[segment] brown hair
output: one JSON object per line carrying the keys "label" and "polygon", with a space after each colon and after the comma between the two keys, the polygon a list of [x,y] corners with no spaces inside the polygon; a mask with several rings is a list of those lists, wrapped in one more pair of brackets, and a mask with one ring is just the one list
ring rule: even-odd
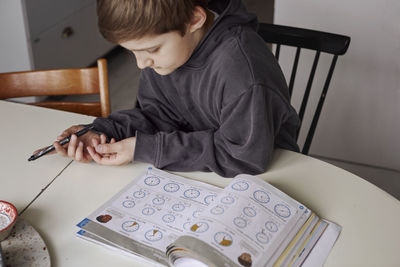
{"label": "brown hair", "polygon": [[113,43],[119,43],[134,39],[138,39],[149,34],[161,34],[173,31],[177,31],[183,36],[186,30],[186,26],[190,21],[194,10],[196,6],[201,6],[207,11],[207,0],[97,0],[97,6],[98,26],[100,31],[104,38]]}

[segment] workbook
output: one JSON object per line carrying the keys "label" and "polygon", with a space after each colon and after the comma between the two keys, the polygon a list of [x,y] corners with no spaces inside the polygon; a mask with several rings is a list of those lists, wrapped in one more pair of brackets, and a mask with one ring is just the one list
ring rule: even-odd
{"label": "workbook", "polygon": [[238,175],[224,188],[218,187],[165,172],[150,166],[141,176],[137,177],[118,193],[77,225],[80,229],[76,236],[122,252],[141,261],[149,262],[151,266],[174,266],[178,267],[189,266],[227,266],[231,267],[252,266],[322,266],[341,230],[340,226],[320,218],[305,206],[256,176]]}

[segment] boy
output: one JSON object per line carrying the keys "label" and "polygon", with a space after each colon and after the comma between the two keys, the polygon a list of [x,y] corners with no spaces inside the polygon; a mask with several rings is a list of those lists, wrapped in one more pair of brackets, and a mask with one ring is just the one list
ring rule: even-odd
{"label": "boy", "polygon": [[[150,163],[159,168],[177,171],[213,171],[224,177],[232,177],[240,173],[257,174],[265,171],[270,161],[275,147],[298,151],[295,137],[299,122],[298,116],[290,104],[286,82],[276,61],[261,38],[256,34],[257,18],[247,12],[239,0],[97,0],[98,23],[100,31],[107,40],[119,44],[134,53],[138,67],[142,69],[139,85],[138,107],[130,110],[114,112],[107,118],[96,118],[93,123],[97,132],[102,132],[101,137],[94,131],[78,138],[73,135],[70,143],[63,148],[55,141],[56,152],[84,162],[93,160],[100,164],[119,165],[135,161]],[[81,126],[74,126],[64,131],[59,139],[79,130]]]}

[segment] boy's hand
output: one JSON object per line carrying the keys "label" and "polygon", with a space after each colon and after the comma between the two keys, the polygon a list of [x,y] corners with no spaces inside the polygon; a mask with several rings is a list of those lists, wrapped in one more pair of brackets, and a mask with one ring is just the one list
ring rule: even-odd
{"label": "boy's hand", "polygon": [[88,152],[86,147],[91,145],[93,141],[91,140],[96,140],[101,143],[106,143],[106,136],[104,135],[99,136],[97,133],[90,131],[83,135],[78,138],[74,133],[84,128],[81,126],[72,126],[61,133],[61,135],[57,137],[58,142],[62,139],[71,135],[71,138],[69,143],[62,146],[57,142],[54,142],[53,145],[55,147],[55,151],[59,154],[63,156],[72,158],[76,161],[83,162],[89,162],[93,159]]}
{"label": "boy's hand", "polygon": [[93,160],[99,164],[104,165],[122,165],[130,163],[133,159],[135,146],[136,142],[136,137],[131,137],[118,142],[117,142],[113,138],[109,144],[103,143],[99,143],[98,139],[93,139],[92,146],[88,146],[87,149],[89,153]]}

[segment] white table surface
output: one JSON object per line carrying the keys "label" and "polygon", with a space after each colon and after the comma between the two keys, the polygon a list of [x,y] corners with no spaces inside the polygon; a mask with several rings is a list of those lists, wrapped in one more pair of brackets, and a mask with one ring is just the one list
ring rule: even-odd
{"label": "white table surface", "polygon": [[[313,158],[289,151],[277,150],[270,170],[261,177],[306,205],[322,217],[337,223],[343,227],[341,235],[330,254],[325,266],[400,266],[400,202],[390,195],[364,180],[343,170]],[[80,239],[73,234],[78,230],[75,225],[96,209],[147,168],[146,164],[132,164],[121,167],[107,167],[94,164],[85,164],[73,162],[57,179],[23,216],[35,225],[43,235],[48,245],[54,266],[152,266],[139,263],[126,256]],[[229,179],[219,177],[213,173],[179,173],[180,175],[221,186],[229,184]]]}
{"label": "white table surface", "polygon": [[[343,227],[341,235],[330,254],[325,266],[400,266],[400,202],[382,190],[357,176],[316,159],[289,151],[277,150],[269,171],[259,176],[304,204],[324,218],[335,222]],[[84,164],[73,161],[33,203],[22,216],[36,228],[44,239],[49,249],[53,266],[152,266],[137,262],[126,256],[80,239],[74,235],[78,229],[75,225],[106,201],[147,168],[147,164],[133,163],[125,166],[115,167],[100,166],[94,163]],[[68,125],[91,122],[92,117],[8,103],[0,100],[0,114],[2,123],[1,144],[9,153],[1,153],[2,183],[0,190],[0,197],[18,204],[20,208],[28,202],[69,163],[69,160],[58,156],[44,157],[33,162],[26,161],[32,151],[38,147],[47,145]],[[223,187],[229,183],[229,179],[222,178],[213,173],[194,172],[177,174]]]}
{"label": "white table surface", "polygon": [[66,167],[70,160],[66,158],[56,157],[43,157],[37,160],[28,162],[28,159],[36,149],[50,145],[63,130],[73,124],[91,122],[94,118],[87,116],[54,110],[47,109],[21,104],[12,103],[5,101],[0,101],[0,170],[1,170],[0,199],[13,203],[20,212],[37,196],[59,172]]}

